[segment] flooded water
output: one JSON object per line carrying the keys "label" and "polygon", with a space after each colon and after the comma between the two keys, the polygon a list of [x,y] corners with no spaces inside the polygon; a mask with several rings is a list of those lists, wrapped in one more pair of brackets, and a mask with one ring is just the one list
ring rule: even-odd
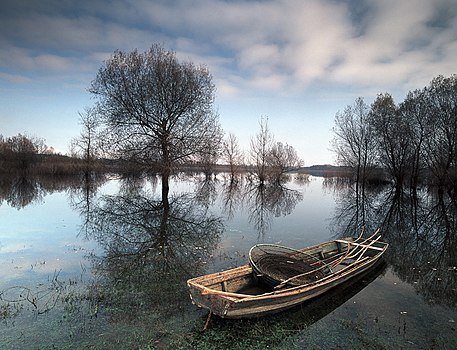
{"label": "flooded water", "polygon": [[[0,180],[0,349],[355,349],[457,349],[457,203],[445,193],[395,191],[386,187],[368,189],[359,195],[346,183],[335,178],[293,176],[283,187],[273,186],[255,187],[245,179],[233,183],[221,174],[209,182],[202,177],[181,176],[173,180],[168,201],[162,201],[160,179],[138,180],[105,179],[57,182],[17,178]],[[188,278],[248,263],[248,251],[255,243],[273,243],[300,248],[350,234],[358,234],[362,226],[369,233],[382,226],[384,240],[390,243],[384,264],[369,274],[338,288],[323,296],[284,313],[255,320],[227,320],[211,317],[207,330],[202,332],[208,313],[191,304],[186,284]]]}

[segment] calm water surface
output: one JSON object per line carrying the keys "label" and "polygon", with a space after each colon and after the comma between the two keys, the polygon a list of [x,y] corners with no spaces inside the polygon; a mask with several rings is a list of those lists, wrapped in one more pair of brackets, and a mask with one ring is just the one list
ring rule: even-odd
{"label": "calm water surface", "polygon": [[[350,186],[336,179],[294,176],[284,187],[267,186],[262,188],[251,186],[244,179],[233,185],[220,173],[215,180],[206,181],[201,177],[180,177],[173,182],[166,206],[160,197],[160,180],[105,180],[51,184],[23,178],[2,179],[0,191],[0,349],[169,349],[265,349],[321,349],[453,349],[457,348],[457,255],[456,244],[457,224],[456,203],[444,195],[424,191],[414,194],[382,188],[368,189],[363,196],[357,196]],[[383,227],[384,239],[390,243],[385,264],[371,273],[316,300],[282,314],[257,320],[229,321],[213,317],[206,332],[202,332],[207,314],[190,303],[186,285],[187,278],[246,264],[249,248],[256,243],[274,243],[299,248],[353,233],[364,226],[369,233],[379,226]]]}

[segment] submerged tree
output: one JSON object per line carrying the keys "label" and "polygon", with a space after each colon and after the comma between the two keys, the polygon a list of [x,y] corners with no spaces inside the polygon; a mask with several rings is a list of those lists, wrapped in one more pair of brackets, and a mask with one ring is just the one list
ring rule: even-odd
{"label": "submerged tree", "polygon": [[440,76],[432,80],[429,86],[424,89],[425,97],[429,109],[428,114],[427,122],[429,126],[433,131],[425,141],[424,151],[426,164],[433,174],[434,180],[438,186],[443,187],[445,186],[457,192],[457,74],[448,78]]}
{"label": "submerged tree", "polygon": [[303,162],[298,155],[295,149],[291,146],[287,144],[283,144],[282,142],[276,142],[272,147],[269,153],[269,158],[268,162],[270,171],[270,177],[273,182],[280,182],[282,177],[286,172],[291,170],[295,170],[303,166]]}
{"label": "submerged tree", "polygon": [[212,174],[214,172],[214,168],[218,160],[221,156],[223,147],[223,136],[224,132],[218,122],[215,120],[215,124],[212,126],[213,130],[214,138],[206,140],[206,145],[202,146],[201,150],[196,154],[195,159],[201,166],[206,177],[209,178]]}
{"label": "submerged tree", "polygon": [[222,149],[223,160],[228,164],[230,168],[231,180],[234,181],[234,177],[238,172],[240,167],[244,162],[244,156],[243,152],[240,147],[235,135],[233,133],[229,133],[226,139],[223,143],[223,151]]}
{"label": "submerged tree", "polygon": [[0,137],[0,165],[2,165],[2,170],[10,170],[14,169],[22,171],[25,171],[32,167],[39,159],[39,155],[51,153],[51,149],[45,144],[45,140],[42,138],[20,134],[3,139],[3,137]]}
{"label": "submerged tree", "polygon": [[163,179],[163,195],[168,195],[169,188],[168,180],[173,168],[184,162],[194,160],[198,156],[208,153],[207,144],[221,139],[221,129],[219,125],[218,117],[213,108],[215,89],[211,75],[206,67],[187,62],[179,62],[174,52],[168,51],[158,45],[154,45],[147,51],[141,54],[137,50],[127,53],[118,50],[103,64],[89,90],[98,98],[98,110],[105,129],[105,140],[110,146],[110,153],[114,156],[142,161],[151,166],[159,166]]}
{"label": "submerged tree", "polygon": [[282,179],[284,174],[288,171],[296,169],[302,166],[303,162],[298,156],[296,151],[292,146],[279,142],[275,142],[273,135],[268,127],[267,119],[262,118],[260,124],[260,130],[251,140],[251,145],[250,152],[251,160],[254,164],[254,173],[261,186],[267,181],[279,184]]}
{"label": "submerged tree", "polygon": [[371,107],[369,118],[369,123],[372,127],[374,136],[376,143],[377,152],[381,164],[383,164],[390,176],[394,181],[397,187],[402,186],[407,175],[413,158],[411,144],[411,133],[409,129],[409,124],[399,111],[391,95],[386,93],[378,95]]}
{"label": "submerged tree", "polygon": [[261,185],[267,180],[268,164],[269,158],[269,154],[274,143],[274,138],[268,127],[268,119],[262,118],[260,122],[260,129],[258,133],[251,140],[251,145],[250,152],[251,158],[254,164],[255,173]]}
{"label": "submerged tree", "polygon": [[361,97],[356,99],[353,105],[348,105],[342,113],[337,113],[335,119],[333,149],[337,155],[338,163],[345,166],[351,166],[354,170],[356,183],[362,183],[366,181],[371,167],[375,164],[376,156],[374,144],[373,131],[369,123],[369,108]]}
{"label": "submerged tree", "polygon": [[380,94],[369,109],[360,97],[353,106],[348,106],[343,113],[338,113],[335,119],[333,147],[338,156],[339,163],[355,169],[357,183],[366,181],[367,170],[373,165],[387,172],[398,188],[408,181],[412,190],[416,189],[422,180],[426,179],[428,184],[436,186],[455,195],[457,190],[457,74],[447,77],[439,76],[433,79],[428,86],[408,93],[406,99],[396,106],[390,94]]}
{"label": "submerged tree", "polygon": [[425,163],[423,155],[425,140],[430,137],[433,130],[427,122],[429,108],[428,108],[424,92],[420,90],[415,90],[414,92],[409,92],[405,100],[399,105],[398,111],[400,118],[409,126],[407,127],[410,146],[411,157],[408,169],[409,171],[410,187],[415,188],[418,186],[421,173]]}
{"label": "submerged tree", "polygon": [[376,157],[376,151],[374,137],[372,128],[369,122],[369,109],[362,98],[357,98],[353,105],[348,105],[343,113],[338,113],[335,118],[335,125],[334,130],[335,136],[333,142],[334,150],[337,154],[338,158],[338,162],[342,165],[351,167],[354,171],[355,185],[355,191],[356,225],[365,222],[365,214],[364,201],[366,185],[371,169],[375,165]]}

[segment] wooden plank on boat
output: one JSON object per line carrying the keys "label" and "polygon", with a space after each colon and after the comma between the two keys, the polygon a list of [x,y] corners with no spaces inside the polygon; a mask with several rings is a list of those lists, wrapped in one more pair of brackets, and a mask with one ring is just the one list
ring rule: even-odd
{"label": "wooden plank on boat", "polygon": [[370,245],[362,244],[354,242],[352,242],[344,240],[338,240],[337,238],[336,242],[350,244],[348,245],[356,246],[364,248],[373,249],[373,250],[382,251],[384,250],[384,248],[372,246]]}

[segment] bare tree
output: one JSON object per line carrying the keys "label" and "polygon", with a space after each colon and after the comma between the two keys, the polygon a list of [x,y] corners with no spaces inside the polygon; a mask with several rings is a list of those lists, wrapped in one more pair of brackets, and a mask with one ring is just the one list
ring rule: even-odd
{"label": "bare tree", "polygon": [[85,108],[84,112],[79,112],[79,122],[82,127],[79,137],[72,140],[71,144],[71,148],[72,154],[81,158],[85,160],[88,168],[89,168],[95,158],[99,157],[100,148],[97,142],[98,140],[98,129],[100,125],[100,121],[94,108]]}
{"label": "bare tree", "polygon": [[376,141],[377,149],[381,164],[385,167],[397,186],[401,187],[407,175],[409,166],[413,156],[412,154],[410,125],[398,110],[391,95],[387,93],[385,94],[379,94],[371,107],[369,118],[369,122],[373,129],[373,135]]}
{"label": "bare tree", "polygon": [[353,168],[355,173],[355,179],[357,183],[366,181],[369,169],[375,164],[376,154],[372,130],[368,120],[369,108],[361,97],[356,99],[353,105],[348,105],[342,113],[337,113],[335,119],[335,126],[333,129],[335,135],[333,141],[333,149],[337,155],[338,163],[345,166],[349,166]]}
{"label": "bare tree", "polygon": [[295,170],[303,166],[303,162],[297,154],[296,150],[290,145],[277,142],[272,147],[269,153],[268,161],[269,169],[269,175],[272,181],[279,183],[284,174],[288,171]]}
{"label": "bare tree", "polygon": [[353,169],[355,178],[355,203],[357,223],[361,222],[363,224],[365,221],[365,190],[370,168],[375,164],[376,152],[372,129],[368,121],[369,109],[362,98],[357,98],[353,105],[348,105],[343,113],[338,113],[335,118],[335,125],[334,130],[335,136],[333,142],[334,150],[337,154],[339,163],[342,165],[349,166]]}
{"label": "bare tree", "polygon": [[390,94],[379,94],[369,110],[360,97],[354,104],[347,107],[343,113],[338,113],[335,118],[333,148],[337,155],[339,164],[351,166],[355,171],[356,183],[364,182],[370,169],[374,165],[386,169],[399,189],[409,177],[411,189],[417,188],[420,175],[427,175],[429,184],[437,185],[441,190],[447,189],[450,194],[457,192],[457,74],[447,77],[439,76],[433,79],[429,85],[421,90],[411,91],[400,105],[396,106]]}
{"label": "bare tree", "polygon": [[269,154],[274,143],[274,138],[270,131],[268,127],[268,118],[263,118],[262,116],[260,123],[260,129],[258,133],[251,139],[251,145],[250,152],[251,158],[254,164],[255,169],[255,173],[261,185],[267,180],[267,175],[268,166]]}
{"label": "bare tree", "polygon": [[240,147],[235,135],[233,133],[229,133],[227,137],[223,143],[223,160],[228,164],[230,168],[230,172],[232,181],[233,181],[235,176],[238,172],[240,167],[244,162],[244,154]]}
{"label": "bare tree", "polygon": [[220,158],[222,153],[223,145],[223,137],[224,133],[218,122],[213,127],[215,131],[214,134],[214,138],[208,139],[206,145],[202,146],[201,150],[195,157],[196,161],[203,167],[203,171],[206,177],[209,178],[213,174],[215,165]]}
{"label": "bare tree", "polygon": [[6,139],[6,142],[10,151],[16,153],[21,154],[40,154],[44,153],[47,148],[46,144],[44,139],[36,137],[20,134],[13,136]]}
{"label": "bare tree", "polygon": [[426,161],[428,166],[431,170],[438,185],[457,189],[457,105],[457,74],[447,78],[440,76],[434,78],[430,84],[425,90],[425,96],[429,110],[427,123],[433,131],[427,139],[424,146]]}
{"label": "bare tree", "polygon": [[13,166],[24,170],[28,168],[33,164],[38,161],[38,155],[45,153],[48,148],[45,143],[45,139],[21,134],[16,135],[5,139],[2,147],[3,157]]}
{"label": "bare tree", "polygon": [[209,141],[221,139],[218,117],[213,108],[215,93],[215,87],[208,69],[203,66],[196,66],[190,62],[179,63],[174,52],[168,51],[158,45],[154,45],[147,51],[141,54],[136,50],[128,53],[117,51],[103,64],[89,90],[98,97],[98,108],[105,128],[105,135],[109,137],[112,155],[144,161],[151,166],[159,165],[162,175],[162,188],[164,197],[168,195],[168,180],[173,168],[184,162],[192,161],[197,157],[208,152],[207,145]]}
{"label": "bare tree", "polygon": [[423,154],[424,150],[424,144],[434,131],[427,122],[429,108],[426,101],[424,91],[420,90],[415,90],[414,92],[409,92],[405,100],[399,105],[398,112],[403,120],[408,124],[408,136],[410,140],[411,153],[411,158],[409,165],[410,184],[411,188],[416,188],[418,185],[421,172],[425,165]]}

